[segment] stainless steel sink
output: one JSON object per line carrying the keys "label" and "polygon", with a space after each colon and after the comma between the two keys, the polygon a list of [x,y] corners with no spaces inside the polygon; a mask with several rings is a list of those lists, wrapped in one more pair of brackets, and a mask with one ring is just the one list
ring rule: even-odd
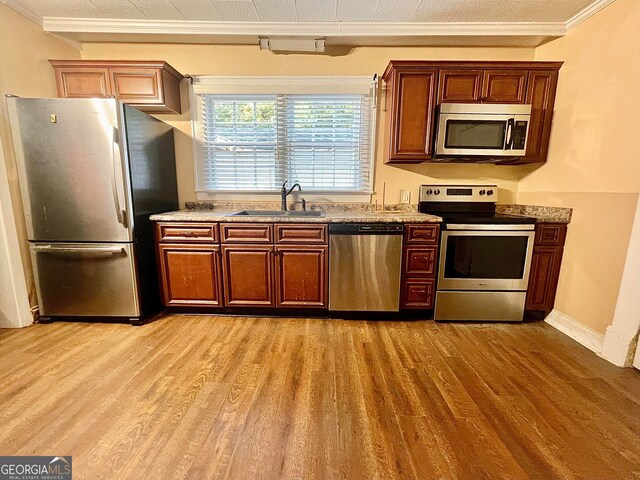
{"label": "stainless steel sink", "polygon": [[228,215],[231,216],[250,216],[283,217],[325,217],[325,212],[321,211],[293,211],[271,210],[244,210]]}

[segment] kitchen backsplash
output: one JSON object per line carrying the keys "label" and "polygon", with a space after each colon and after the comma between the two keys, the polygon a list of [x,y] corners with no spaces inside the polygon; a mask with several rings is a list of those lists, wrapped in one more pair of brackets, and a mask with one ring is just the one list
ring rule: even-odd
{"label": "kitchen backsplash", "polygon": [[[227,211],[244,210],[279,210],[281,206],[279,202],[267,202],[213,201],[199,201],[195,202],[186,202],[186,208],[193,210],[223,210]],[[349,212],[373,212],[383,210],[381,206],[373,204],[367,203],[317,203],[307,202],[307,210],[315,210],[320,209],[330,213]],[[388,211],[409,212],[413,212],[417,211],[417,205],[413,204],[386,204],[384,210]],[[301,210],[301,202],[290,202],[288,206],[290,210]]]}

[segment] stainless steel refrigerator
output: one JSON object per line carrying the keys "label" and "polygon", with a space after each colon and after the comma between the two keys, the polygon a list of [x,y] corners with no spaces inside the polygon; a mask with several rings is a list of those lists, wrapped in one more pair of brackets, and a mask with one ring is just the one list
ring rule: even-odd
{"label": "stainless steel refrigerator", "polygon": [[138,324],[161,309],[155,259],[152,225],[149,220],[150,214],[176,209],[178,205],[175,168],[173,129],[163,122],[113,99],[51,99],[7,97],[32,261],[36,282],[41,319],[75,318],[88,319],[114,317]]}

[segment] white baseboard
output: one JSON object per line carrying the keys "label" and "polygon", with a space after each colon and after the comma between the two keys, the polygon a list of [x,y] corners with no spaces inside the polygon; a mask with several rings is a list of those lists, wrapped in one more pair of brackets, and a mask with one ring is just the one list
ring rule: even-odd
{"label": "white baseboard", "polygon": [[554,309],[544,321],[582,345],[599,355],[602,350],[604,339],[604,335],[596,331],[559,311]]}
{"label": "white baseboard", "polygon": [[633,356],[636,350],[636,346],[638,338],[638,334],[631,334],[619,330],[612,326],[608,326],[605,335],[601,355],[605,359],[617,366],[624,367],[628,367],[632,365],[633,361]]}

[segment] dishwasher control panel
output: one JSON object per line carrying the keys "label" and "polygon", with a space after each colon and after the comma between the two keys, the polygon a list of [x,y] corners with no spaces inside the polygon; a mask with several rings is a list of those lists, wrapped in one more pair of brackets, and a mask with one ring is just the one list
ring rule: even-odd
{"label": "dishwasher control panel", "polygon": [[404,225],[402,224],[385,223],[373,224],[354,224],[347,223],[343,224],[329,224],[329,234],[349,235],[368,234],[378,234],[387,235],[402,234],[404,231]]}

